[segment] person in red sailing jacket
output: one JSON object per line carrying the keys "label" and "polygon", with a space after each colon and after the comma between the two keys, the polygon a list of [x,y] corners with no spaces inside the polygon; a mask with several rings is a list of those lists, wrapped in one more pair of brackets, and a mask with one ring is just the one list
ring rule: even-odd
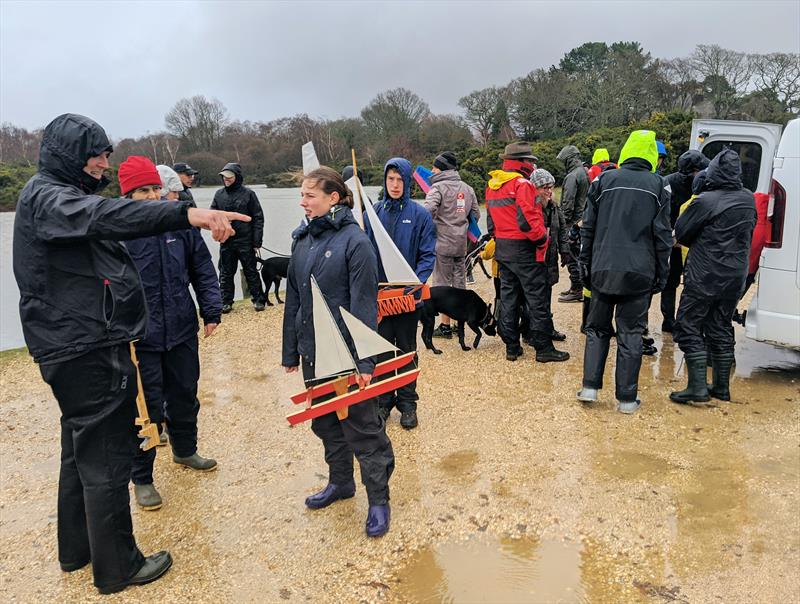
{"label": "person in red sailing jacket", "polygon": [[500,334],[506,345],[506,359],[513,362],[522,355],[519,324],[519,301],[523,296],[529,308],[531,335],[536,353],[536,360],[540,362],[566,361],[570,354],[555,349],[551,339],[554,328],[546,299],[549,290],[547,266],[545,262],[548,239],[541,206],[536,200],[536,190],[529,180],[536,160],[528,143],[516,142],[508,145],[499,157],[503,160],[502,169],[492,171],[485,196],[489,215],[489,231],[496,241],[495,256],[500,268]]}

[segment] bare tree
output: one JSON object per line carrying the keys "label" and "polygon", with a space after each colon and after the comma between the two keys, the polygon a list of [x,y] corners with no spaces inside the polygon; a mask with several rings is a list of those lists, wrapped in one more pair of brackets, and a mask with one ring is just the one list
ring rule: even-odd
{"label": "bare tree", "polygon": [[491,139],[492,126],[501,92],[496,86],[475,91],[461,98],[458,103],[465,111],[465,119],[476,135],[478,141],[485,147]]}
{"label": "bare tree", "polygon": [[379,94],[362,110],[361,115],[366,125],[377,134],[383,136],[395,134],[401,134],[415,136],[424,119],[431,113],[429,107],[416,93],[404,88],[397,88]]}
{"label": "bare tree", "polygon": [[738,100],[745,95],[751,84],[753,73],[753,62],[747,54],[722,48],[717,45],[698,45],[690,59],[694,68],[702,80],[707,94],[714,108],[714,118],[727,118],[733,110]]}
{"label": "bare tree", "polygon": [[181,99],[175,105],[165,116],[165,121],[168,131],[177,136],[186,142],[191,151],[212,151],[222,137],[225,127],[228,122],[228,112],[224,105],[217,99],[208,99],[200,94],[189,99]]}
{"label": "bare tree", "polygon": [[755,81],[759,88],[772,94],[781,105],[784,112],[792,113],[800,109],[800,53],[771,53],[764,55],[752,55],[752,61]]}

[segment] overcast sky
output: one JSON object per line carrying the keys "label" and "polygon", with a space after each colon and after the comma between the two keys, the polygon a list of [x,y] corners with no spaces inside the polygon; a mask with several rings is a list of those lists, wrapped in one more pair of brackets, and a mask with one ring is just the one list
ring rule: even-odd
{"label": "overcast sky", "polygon": [[100,122],[114,139],[163,130],[165,113],[181,98],[199,94],[220,99],[234,119],[264,121],[300,113],[329,118],[356,115],[378,92],[400,86],[416,91],[436,113],[458,113],[457,100],[475,89],[506,83],[535,69],[557,63],[563,54],[587,41],[637,41],[656,58],[688,56],[698,42],[749,52],[800,52],[800,1],[594,1],[482,2],[457,1],[391,2],[300,2],[128,1],[60,2],[0,0],[0,120],[33,129],[64,112],[83,113]]}

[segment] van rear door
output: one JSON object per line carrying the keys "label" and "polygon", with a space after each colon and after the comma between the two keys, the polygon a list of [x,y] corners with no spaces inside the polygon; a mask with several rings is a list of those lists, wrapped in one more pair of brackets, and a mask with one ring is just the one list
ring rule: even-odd
{"label": "van rear door", "polygon": [[781,136],[781,126],[776,124],[738,121],[702,119],[692,121],[692,136],[689,148],[699,150],[710,160],[726,147],[730,147],[738,153],[742,162],[743,180],[744,187],[754,192],[768,194],[772,176],[773,161]]}

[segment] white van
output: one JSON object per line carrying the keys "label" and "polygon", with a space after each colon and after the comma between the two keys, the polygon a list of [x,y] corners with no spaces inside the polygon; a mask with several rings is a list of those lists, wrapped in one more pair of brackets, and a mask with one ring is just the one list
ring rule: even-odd
{"label": "white van", "polygon": [[771,231],[760,258],[756,292],[748,309],[745,322],[746,334],[749,338],[800,350],[800,118],[788,123],[781,138],[781,126],[774,124],[718,120],[693,120],[690,148],[699,150],[711,159],[724,148],[730,146],[741,156],[744,186],[754,192],[769,194],[769,216]]}

